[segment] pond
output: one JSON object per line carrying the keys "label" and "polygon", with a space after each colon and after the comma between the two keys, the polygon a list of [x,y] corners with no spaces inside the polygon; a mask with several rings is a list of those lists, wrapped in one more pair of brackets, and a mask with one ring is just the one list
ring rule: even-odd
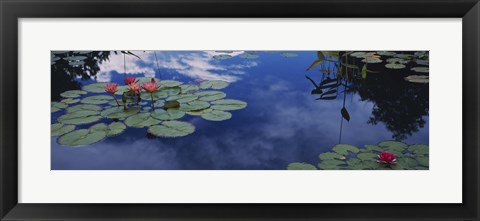
{"label": "pond", "polygon": [[[275,170],[298,169],[428,169],[429,120],[428,51],[361,52],[345,51],[336,52],[298,51],[53,51],[51,64],[52,104],[51,170]],[[143,88],[138,95],[131,94],[124,80],[129,76],[141,86],[145,83],[154,83],[161,87],[151,94]],[[117,91],[112,94],[105,91],[107,83],[118,83]],[[395,154],[393,160],[380,156],[384,151]],[[123,101],[128,102],[125,110]]]}

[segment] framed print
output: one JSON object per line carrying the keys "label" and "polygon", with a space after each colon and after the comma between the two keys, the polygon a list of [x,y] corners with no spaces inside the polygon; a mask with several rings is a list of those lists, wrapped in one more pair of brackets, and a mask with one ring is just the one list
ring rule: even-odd
{"label": "framed print", "polygon": [[2,1],[1,76],[1,220],[57,219],[62,220],[122,219],[133,220],[239,219],[252,220],[292,219],[325,220],[433,220],[478,220],[478,160],[479,20],[480,6],[477,1],[306,1],[195,1],[48,1]]}

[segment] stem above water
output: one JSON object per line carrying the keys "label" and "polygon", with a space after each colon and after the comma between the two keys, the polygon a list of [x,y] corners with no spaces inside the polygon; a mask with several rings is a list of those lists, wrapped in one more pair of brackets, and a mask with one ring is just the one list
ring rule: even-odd
{"label": "stem above water", "polygon": [[151,93],[152,105],[152,111],[154,111],[155,110],[154,101],[153,93]]}

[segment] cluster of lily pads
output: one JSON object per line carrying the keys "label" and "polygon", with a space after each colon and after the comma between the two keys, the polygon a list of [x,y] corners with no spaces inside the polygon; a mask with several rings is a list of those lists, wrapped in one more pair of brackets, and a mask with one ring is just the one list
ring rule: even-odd
{"label": "cluster of lily pads", "polygon": [[[317,166],[302,162],[297,162],[289,164],[287,168],[290,170],[315,170],[319,169],[324,170],[428,170],[429,164],[429,146],[420,144],[408,145],[402,142],[396,141],[384,141],[374,145],[366,145],[362,148],[346,144],[339,144],[334,146],[330,152],[321,153],[319,156],[319,162]],[[382,154],[387,154],[391,156],[390,159],[384,159]]]}
{"label": "cluster of lily pads", "polygon": [[71,66],[80,66],[85,64],[84,60],[88,57],[84,55],[93,52],[91,51],[78,51],[74,52],[74,55],[70,56],[57,56],[60,55],[68,55],[68,52],[70,51],[53,51],[51,54],[51,64],[54,65],[55,65],[57,61],[62,59],[68,61],[68,64]]}
{"label": "cluster of lily pads", "polygon": [[[419,73],[429,73],[429,55],[428,51],[418,51],[413,54],[399,53],[387,51],[369,52],[360,52],[351,52],[349,55],[352,57],[363,59],[361,61],[367,64],[374,63],[381,63],[385,61],[385,68],[399,70],[407,68],[407,64],[413,64],[417,67],[413,67],[409,70]],[[410,75],[404,78],[407,81],[414,83],[429,83],[429,75]]]}
{"label": "cluster of lily pads", "polygon": [[[229,83],[224,81],[216,80],[208,80],[193,84],[184,84],[180,81],[153,79],[153,81],[158,82],[160,87],[154,92],[141,91],[138,95],[138,99],[122,96],[122,101],[118,102],[114,96],[128,94],[130,88],[126,85],[119,86],[113,95],[105,95],[105,89],[109,83],[93,83],[85,86],[80,90],[73,90],[65,91],[61,95],[64,99],[59,102],[51,102],[51,113],[62,113],[51,126],[51,136],[58,136],[57,142],[62,145],[69,146],[79,146],[92,144],[100,141],[106,137],[119,135],[128,128],[142,128],[147,127],[150,134],[159,137],[180,137],[188,135],[195,131],[195,126],[190,123],[178,120],[187,115],[197,116],[210,121],[221,121],[230,119],[232,115],[229,111],[244,109],[248,104],[243,101],[232,99],[226,99],[226,94],[219,90],[227,87]],[[99,122],[87,128],[77,128],[81,125],[91,124],[107,118],[110,123]],[[140,84],[152,81],[152,78],[136,78],[136,82]]]}

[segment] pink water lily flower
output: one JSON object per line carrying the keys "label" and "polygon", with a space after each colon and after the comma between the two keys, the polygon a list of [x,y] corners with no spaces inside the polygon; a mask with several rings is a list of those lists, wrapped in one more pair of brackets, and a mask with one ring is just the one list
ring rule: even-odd
{"label": "pink water lily flower", "polygon": [[139,94],[140,89],[141,91],[141,86],[137,83],[133,82],[135,83],[128,84],[128,86],[129,90],[134,92],[135,94]]}
{"label": "pink water lily flower", "polygon": [[150,82],[144,83],[142,87],[143,87],[144,90],[150,93],[152,93],[156,91],[159,87],[159,86],[154,80],[153,78]]}
{"label": "pink water lily flower", "polygon": [[377,160],[377,162],[382,164],[389,165],[394,165],[396,162],[396,155],[392,153],[385,151],[378,155],[379,160]]}
{"label": "pink water lily flower", "polygon": [[125,77],[124,80],[125,84],[128,85],[136,82],[136,78],[134,77]]}
{"label": "pink water lily flower", "polygon": [[118,90],[118,84],[116,83],[108,83],[105,88],[105,91],[112,94],[116,93]]}

